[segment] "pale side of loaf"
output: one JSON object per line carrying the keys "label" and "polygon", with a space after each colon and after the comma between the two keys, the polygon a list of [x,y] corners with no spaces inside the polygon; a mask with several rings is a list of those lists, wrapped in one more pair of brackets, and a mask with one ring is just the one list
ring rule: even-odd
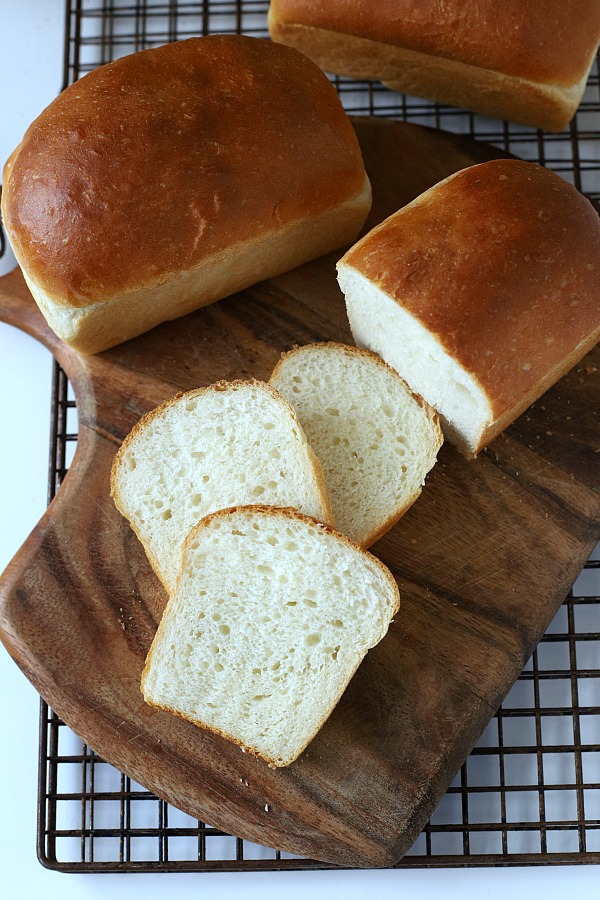
{"label": "pale side of loaf", "polygon": [[280,394],[267,384],[253,380],[220,383],[178,395],[144,416],[124,441],[114,460],[111,476],[111,494],[118,509],[128,520],[141,542],[156,573],[169,593],[173,590],[181,562],[181,547],[192,527],[207,514],[233,505],[254,503],[295,508],[331,525],[333,519],[320,464],[309,445],[293,410]]}
{"label": "pale side of loaf", "polygon": [[439,412],[445,437],[469,456],[475,455],[586,354],[600,337],[600,219],[589,201],[572,186],[542,166],[515,160],[497,160],[468,168],[445,179],[372,230],[339,260],[338,279],[345,296],[351,329],[356,343],[382,356],[403,378]]}
{"label": "pale side of loaf", "polygon": [[297,758],[328,718],[367,651],[383,638],[400,603],[397,583],[384,565],[343,536],[296,511],[261,507],[246,507],[217,512],[198,523],[185,542],[181,572],[149,652],[142,678],[144,700],[226,737],[275,766],[287,766]]}
{"label": "pale side of loaf", "polygon": [[391,89],[552,131],[560,131],[566,126],[579,105],[600,39],[600,4],[595,0],[545,0],[542,13],[538,0],[480,0],[476,3],[450,0],[442,4],[411,0],[326,0],[318,4],[307,0],[270,0],[269,29],[274,39],[302,51],[327,71],[358,78],[382,80]]}
{"label": "pale side of loaf", "polygon": [[336,343],[321,343],[299,347],[282,356],[269,381],[294,407],[309,442],[321,462],[337,528],[364,548],[370,546],[391,528],[420,495],[427,474],[433,467],[442,442],[438,416],[421,398],[413,394],[397,373],[377,356],[367,351]]}
{"label": "pale side of loaf", "polygon": [[3,170],[2,215],[7,232],[30,289],[53,330],[73,347],[85,353],[97,352],[334,249],[349,245],[356,238],[370,206],[371,193],[355,133],[331,83],[316,65],[295,50],[264,40],[236,35],[210,35],[138,52],[94,70],[61,93],[30,127]]}

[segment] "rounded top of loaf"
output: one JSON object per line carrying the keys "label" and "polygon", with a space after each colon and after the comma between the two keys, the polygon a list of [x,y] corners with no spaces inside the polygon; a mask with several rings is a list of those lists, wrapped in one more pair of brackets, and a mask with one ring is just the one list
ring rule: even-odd
{"label": "rounded top of loaf", "polygon": [[57,303],[80,308],[163,282],[219,253],[234,255],[236,243],[252,240],[326,210],[359,193],[365,178],[358,142],[335,91],[322,71],[298,51],[265,40],[235,35],[216,35],[178,42],[133,54],[94,70],[60,94],[31,126],[4,169],[3,218],[17,258],[31,280]]}
{"label": "rounded top of loaf", "polygon": [[544,83],[568,86],[578,83],[586,74],[593,54],[600,40],[600,4],[595,0],[546,0],[542,4],[527,0],[479,0],[475,3],[462,0],[385,0],[340,0],[318,4],[311,0],[271,0],[270,22],[283,25],[287,23],[335,31],[427,53],[510,75]]}
{"label": "rounded top of loaf", "polygon": [[564,360],[600,330],[599,282],[600,272],[600,218],[590,202],[570,184],[543,166],[512,159],[499,159],[464,169],[434,186],[372,230],[346,253],[338,265],[357,271],[396,302],[430,332],[450,356],[475,378],[488,396],[493,411],[502,411],[518,397],[527,397],[547,374],[564,367]]}

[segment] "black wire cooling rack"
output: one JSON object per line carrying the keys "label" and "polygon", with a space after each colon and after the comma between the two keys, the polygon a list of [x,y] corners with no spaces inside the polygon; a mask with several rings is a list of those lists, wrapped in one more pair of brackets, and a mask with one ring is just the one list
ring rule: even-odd
{"label": "black wire cooling rack", "polygon": [[[600,862],[600,554],[598,550],[590,559],[523,672],[401,866],[461,866]],[[234,871],[330,868],[324,864],[271,850],[231,836],[187,816],[151,794],[96,756],[42,701],[40,727],[38,854],[44,866],[65,871]],[[555,136],[396,94],[374,83],[337,78],[333,80],[348,112],[397,118],[482,139],[518,156],[549,166],[589,196],[600,210],[600,95],[598,66],[596,62],[580,109],[568,130]],[[239,32],[266,38],[267,2],[129,2],[122,0],[72,0],[67,3],[65,42],[65,86],[93,68],[135,50],[199,34]],[[54,370],[49,498],[54,495],[67,471],[77,439],[76,406],[64,373],[56,363]]]}

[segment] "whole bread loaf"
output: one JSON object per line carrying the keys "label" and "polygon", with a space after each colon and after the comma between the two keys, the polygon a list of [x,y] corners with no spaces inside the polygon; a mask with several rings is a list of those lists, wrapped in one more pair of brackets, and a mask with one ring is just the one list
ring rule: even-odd
{"label": "whole bread loaf", "polygon": [[292,510],[250,506],[216,512],[201,521],[192,531],[184,544],[181,571],[148,655],[142,678],[142,690],[146,701],[229,738],[275,766],[287,766],[295,760],[327,719],[368,650],[384,637],[401,600],[392,574],[381,562],[338,533]]}
{"label": "whole bread loaf", "polygon": [[563,129],[573,115],[581,99],[592,62],[600,40],[600,3],[596,0],[478,0],[447,0],[443,3],[428,0],[332,0],[270,0],[269,29],[273,39],[298,48],[327,71],[354,77],[380,80],[393,89],[505,119],[555,131]]}
{"label": "whole bread loaf", "polygon": [[258,380],[219,383],[178,395],[144,416],[125,439],[114,460],[111,475],[111,494],[119,511],[127,518],[141,542],[156,573],[169,593],[173,590],[181,562],[181,547],[192,527],[207,514],[232,505],[253,503],[293,507],[330,525],[334,522],[320,464],[308,443],[293,409],[275,389]]}
{"label": "whole bread loaf", "polygon": [[270,382],[295,409],[310,444],[321,462],[337,529],[363,547],[368,547],[385,534],[416,500],[421,493],[427,474],[435,464],[442,440],[438,416],[421,398],[413,394],[396,372],[373,353],[333,342],[326,342],[302,346],[284,354],[271,375]]}
{"label": "whole bread loaf", "polygon": [[370,190],[356,136],[331,83],[317,66],[295,50],[264,40],[235,35],[216,35],[170,44],[131,55],[96,69],[68,88],[35,120],[4,168],[2,212],[7,232],[30,289],[54,332],[81,352],[97,352],[232,293],[355,240],[370,205]]}
{"label": "whole bread loaf", "polygon": [[567,182],[543,166],[516,160],[497,160],[462,170],[439,183],[365,235],[338,263],[338,279],[344,293],[351,329],[357,344],[381,355],[440,415],[445,437],[469,456],[475,455],[591,349],[600,337],[600,218],[589,201]]}

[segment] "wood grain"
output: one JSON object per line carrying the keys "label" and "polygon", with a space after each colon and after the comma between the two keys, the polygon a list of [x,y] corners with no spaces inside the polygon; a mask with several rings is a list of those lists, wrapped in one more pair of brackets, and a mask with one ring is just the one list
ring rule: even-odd
{"label": "wood grain", "polygon": [[[93,358],[80,357],[50,333],[17,271],[0,280],[0,318],[24,329],[50,347],[71,378],[78,402],[79,440],[73,465],[54,502],[0,580],[0,636],[13,658],[53,708],[99,754],[152,791],[199,819],[259,843],[342,866],[383,866],[395,863],[410,847],[554,615],[597,538],[599,517],[597,400],[599,355],[597,350],[530,409],[477,460],[468,462],[445,446],[417,504],[374,549],[399,580],[403,606],[384,641],[368,655],[329,721],[294,765],[275,771],[225,741],[143,703],[138,683],[144,660],[166,599],[136,539],[109,499],[109,469],[120,441],[143,413],[174,393],[223,379],[268,376],[280,353],[298,343],[328,339],[351,341],[343,301],[335,282],[336,253],[179,320]],[[368,119],[355,121],[376,200],[369,227],[453,170],[501,154],[489,147],[409,125]]]}

